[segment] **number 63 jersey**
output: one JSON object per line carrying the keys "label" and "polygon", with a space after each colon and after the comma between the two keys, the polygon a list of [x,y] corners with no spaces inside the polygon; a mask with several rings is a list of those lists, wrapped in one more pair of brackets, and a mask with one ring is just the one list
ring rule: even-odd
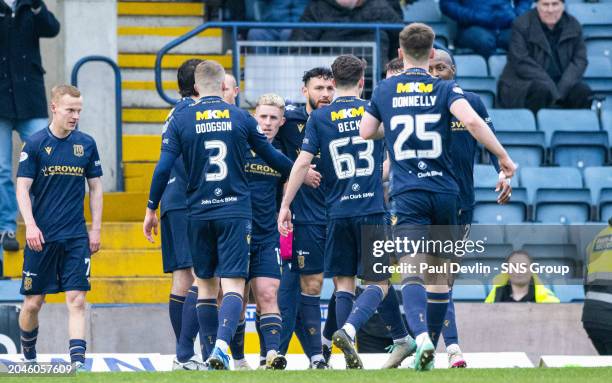
{"label": "number 63 jersey", "polygon": [[355,217],[384,212],[384,204],[382,180],[382,165],[384,157],[384,141],[365,140],[359,136],[359,127],[367,102],[356,97],[337,97],[330,105],[313,111],[306,125],[306,131],[301,149],[314,155],[321,154],[320,169],[326,192],[326,202],[329,219]]}
{"label": "number 63 jersey", "polygon": [[451,139],[451,118],[450,107],[454,101],[464,98],[462,89],[453,81],[442,80],[432,76],[422,68],[411,68],[398,75],[381,82],[374,91],[370,104],[366,107],[366,111],[384,124],[385,140],[388,147],[393,177],[390,194],[394,196],[409,190],[422,190],[438,193],[458,194],[459,190],[453,169],[450,147]]}

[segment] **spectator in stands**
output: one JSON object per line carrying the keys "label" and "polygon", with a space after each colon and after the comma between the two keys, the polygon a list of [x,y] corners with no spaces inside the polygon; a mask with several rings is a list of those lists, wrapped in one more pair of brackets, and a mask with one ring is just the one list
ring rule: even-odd
{"label": "spectator in stands", "polygon": [[586,293],[582,318],[583,326],[594,346],[600,355],[612,355],[612,216],[608,221],[608,226],[599,232],[587,248],[587,273],[585,289]]}
{"label": "spectator in stands", "polygon": [[53,14],[49,11],[42,0],[0,0],[0,243],[5,250],[16,251],[20,247],[15,237],[17,205],[12,177],[12,131],[16,130],[23,140],[37,131],[45,128],[48,123],[48,115],[43,76],[45,72],[41,63],[39,39],[43,37],[54,37],[59,33],[60,25]]}
{"label": "spectator in stands", "polygon": [[592,102],[592,92],[588,85],[581,80],[587,65],[587,54],[581,26],[575,18],[565,12],[563,0],[538,0],[535,9],[528,12],[516,20],[513,26],[512,38],[508,53],[508,60],[498,84],[499,105],[504,108],[530,108],[534,113],[543,108],[557,107],[568,108],[589,108]]}
{"label": "spectator in stands", "polygon": [[[403,15],[397,13],[387,0],[311,0],[300,19],[301,22],[363,23],[403,23]],[[333,29],[295,29],[291,36],[291,40],[304,41],[374,41],[374,32],[369,30]],[[381,31],[381,51],[383,59],[386,63],[390,53],[395,58],[396,51],[391,52],[394,42],[398,40],[399,32],[387,31]]]}
{"label": "spectator in stands", "polygon": [[487,58],[495,53],[497,48],[508,49],[512,24],[515,18],[528,11],[531,7],[533,0],[440,0],[440,11],[458,24],[458,35],[455,42],[457,47],[468,48]]}
{"label": "spectator in stands", "polygon": [[[259,2],[260,21],[265,22],[298,22],[303,13],[305,8],[309,0],[263,0]],[[286,41],[290,39],[292,29],[250,29],[248,33],[248,40],[263,41]]]}
{"label": "spectator in stands", "polygon": [[513,251],[504,261],[509,265],[508,273],[503,273],[496,276],[493,281],[493,287],[486,299],[484,303],[513,302],[557,303],[559,303],[559,299],[547,288],[543,285],[538,276],[531,273],[530,268],[532,260],[529,254],[525,250]]}

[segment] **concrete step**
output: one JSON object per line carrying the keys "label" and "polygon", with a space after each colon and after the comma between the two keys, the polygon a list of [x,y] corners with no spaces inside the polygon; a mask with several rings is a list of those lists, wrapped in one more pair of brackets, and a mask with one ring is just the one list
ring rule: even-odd
{"label": "concrete step", "polygon": [[123,27],[135,26],[140,27],[144,26],[151,27],[186,27],[193,28],[202,24],[203,22],[202,17],[194,16],[171,16],[133,15],[119,15],[117,22],[118,26]]}
{"label": "concrete step", "polygon": [[161,134],[162,125],[158,123],[123,123],[123,132],[124,136],[129,135],[157,135]]}
{"label": "concrete step", "polygon": [[[165,109],[170,105],[160,97],[156,90],[130,90],[124,89],[122,92],[122,106],[125,108],[152,108]],[[175,90],[166,89],[166,95],[175,99],[179,99],[180,97],[179,93]],[[154,83],[146,84],[147,87],[154,87]]]}
{"label": "concrete step", "polygon": [[[230,70],[232,66],[232,55],[196,55],[168,54],[162,59],[162,68],[167,69],[177,69],[185,61],[189,59],[196,58],[204,60],[215,60],[225,68]],[[118,56],[118,63],[121,68],[138,68],[143,69],[155,67],[156,54],[121,53]],[[244,60],[242,60],[241,67],[242,67]]]}
{"label": "concrete step", "polygon": [[[119,222],[103,221],[101,233],[101,248],[104,250],[157,250],[161,248],[161,244],[158,240],[154,245],[147,241],[142,232],[142,220],[144,216],[144,208],[142,208],[141,219],[136,222]],[[11,252],[5,251],[5,254],[13,255],[17,254],[22,258],[22,251],[26,244],[25,239],[25,226],[19,222],[16,234],[22,248],[17,252]]]}
{"label": "concrete step", "polygon": [[134,16],[138,15],[153,16],[204,16],[204,4],[201,2],[153,2],[149,1],[133,2],[122,2],[117,3],[118,16]]}
{"label": "concrete step", "polygon": [[[163,124],[171,108],[167,107],[168,108],[123,108],[123,123],[150,123]],[[159,125],[159,129],[161,129],[161,125]]]}
{"label": "concrete step", "polygon": [[[124,184],[126,192],[135,193],[142,193],[148,195],[154,170],[157,162],[130,162],[124,164]],[[141,219],[144,217],[144,207],[146,207],[146,199],[145,199],[142,210]]]}
{"label": "concrete step", "polygon": [[[118,29],[118,48],[120,52],[131,53],[155,53],[168,43],[180,36],[190,31],[192,27],[160,27],[138,26],[120,26]],[[219,54],[222,50],[222,33],[220,29],[211,29],[202,32],[197,36],[185,42],[171,51],[175,54],[204,54],[208,53],[215,54]]]}
{"label": "concrete step", "polygon": [[[128,84],[131,82],[141,82],[154,83],[155,79],[155,75],[154,71],[150,68],[141,69],[139,68],[122,68],[122,79],[123,83],[128,82]],[[167,88],[169,89],[178,89],[177,80],[177,69],[162,69],[161,73],[163,82],[168,84],[173,83],[172,87]]]}
{"label": "concrete step", "polygon": [[[148,197],[148,190],[145,192],[139,192],[135,193],[125,192],[120,192],[104,193],[104,199],[103,213],[102,222],[142,222]],[[87,221],[91,221],[89,210],[89,199],[86,195],[85,202],[85,217]]]}
{"label": "concrete step", "polygon": [[161,135],[123,135],[123,162],[139,162],[148,161],[153,162],[159,159],[161,144]]}
{"label": "concrete step", "polygon": [[[91,267],[91,278],[110,277],[164,277],[162,262],[161,250],[102,250],[92,256]],[[4,263],[4,275],[13,278],[20,278],[22,274],[23,261],[23,257],[22,253],[6,253]],[[160,236],[156,240],[161,241]],[[143,237],[142,232],[139,236]]]}
{"label": "concrete step", "polygon": [[[93,277],[90,279],[91,287],[91,291],[87,293],[87,302],[93,304],[144,304],[167,303],[172,281],[170,276],[162,277],[128,277],[122,278],[118,277],[104,278]],[[47,303],[65,303],[65,293],[54,294],[48,295],[45,297]]]}

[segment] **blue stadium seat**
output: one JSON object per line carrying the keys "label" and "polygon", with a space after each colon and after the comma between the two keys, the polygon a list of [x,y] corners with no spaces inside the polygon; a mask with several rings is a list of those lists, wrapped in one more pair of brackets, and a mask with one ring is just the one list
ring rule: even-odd
{"label": "blue stadium seat", "polygon": [[491,109],[488,111],[496,131],[498,132],[505,131],[536,131],[536,122],[533,113],[527,109]]}
{"label": "blue stadium seat", "polygon": [[612,3],[598,3],[592,4],[582,3],[568,4],[568,9],[569,13],[576,17],[582,26],[584,35],[586,39],[597,37],[612,37]]}
{"label": "blue stadium seat", "polygon": [[580,302],[584,301],[585,297],[584,287],[582,281],[583,280],[566,281],[568,280],[562,280],[557,283],[554,280],[552,285],[554,294],[558,297],[561,303],[565,303]]}
{"label": "blue stadium seat", "polygon": [[504,55],[492,55],[494,56],[490,56],[488,60],[489,70],[490,75],[496,78],[499,78],[501,74],[502,73],[507,61],[507,57]]}
{"label": "blue stadium seat", "polygon": [[471,91],[479,96],[483,103],[487,109],[493,108],[495,104],[495,94],[488,91],[473,90],[469,90]]}
{"label": "blue stadium seat", "polygon": [[469,238],[474,241],[479,240],[484,240],[488,244],[505,244],[504,231],[504,227],[499,225],[494,225],[480,224],[476,223],[471,225],[470,229]]}
{"label": "blue stadium seat", "polygon": [[590,189],[591,193],[592,201],[591,199],[593,205],[597,204],[600,199],[600,191],[604,188],[612,188],[612,167],[589,167],[584,170],[584,174],[585,186]]}
{"label": "blue stadium seat", "polygon": [[0,303],[18,302],[23,302],[23,297],[20,293],[21,280],[16,279],[14,280],[0,280]]}
{"label": "blue stadium seat", "polygon": [[532,258],[537,259],[569,259],[575,262],[579,260],[579,255],[576,246],[573,244],[545,244],[527,244],[521,248],[529,253]]}
{"label": "blue stadium seat", "polygon": [[588,132],[577,132],[555,131],[551,141],[551,162],[556,165],[563,166],[574,166],[581,169],[592,166],[601,166],[605,164],[607,160],[608,146],[608,133],[604,131]]}
{"label": "blue stadium seat", "polygon": [[458,283],[454,284],[452,291],[453,301],[462,301],[481,302],[485,300],[487,295],[486,288],[481,281],[465,279],[461,279]]}
{"label": "blue stadium seat", "polygon": [[514,249],[521,249],[526,245],[537,244],[544,245],[549,244],[556,245],[570,243],[570,232],[571,226],[563,225],[540,224],[534,223],[533,224],[521,225],[510,225],[505,227],[505,233],[507,241],[511,243]]}
{"label": "blue stadium seat", "polygon": [[603,56],[609,58],[607,59],[612,59],[612,38],[597,38],[595,39],[590,39],[586,41],[587,53],[589,57],[596,56]]}
{"label": "blue stadium seat", "polygon": [[541,188],[536,191],[535,204],[535,222],[570,224],[584,223],[590,220],[591,195],[588,189],[555,189]]}
{"label": "blue stadium seat", "polygon": [[606,100],[608,108],[610,109],[606,109],[602,110],[601,115],[602,128],[608,133],[608,135],[610,142],[610,146],[612,146],[612,101],[610,100]]}
{"label": "blue stadium seat", "polygon": [[[492,99],[494,101],[496,93],[496,83],[494,77],[478,76],[457,76],[456,80],[457,82],[463,90],[472,92],[476,93],[483,98],[483,102],[485,102],[485,105],[490,104]],[[482,96],[489,95],[485,98]]]}
{"label": "blue stadium seat", "polygon": [[580,172],[577,168],[563,167],[552,167],[548,168],[542,167],[526,167],[519,171],[520,184],[527,188],[529,202],[533,203],[535,199],[536,190],[543,188],[556,188],[560,189],[571,188],[575,188],[579,189],[583,187],[582,180],[582,176]]}
{"label": "blue stadium seat", "polygon": [[426,1],[422,0],[409,4],[403,8],[404,17],[404,21],[408,22],[423,22],[432,27],[436,35],[436,40],[446,46],[448,46],[451,34],[449,26],[444,22],[442,14],[439,9],[438,3],[434,1]]}
{"label": "blue stadium seat", "polygon": [[549,145],[554,131],[580,131],[584,132],[591,131],[599,131],[599,121],[595,112],[591,110],[571,110],[549,109],[541,109],[537,114],[538,129],[545,132],[547,145]]}
{"label": "blue stadium seat", "polygon": [[607,222],[612,216],[612,188],[603,188],[600,193],[600,197],[598,202],[599,208],[598,215],[599,213],[599,222]]}
{"label": "blue stadium seat", "polygon": [[487,63],[483,57],[479,55],[454,55],[455,64],[457,72],[456,73],[457,77],[488,77]]}
{"label": "blue stadium seat", "polygon": [[497,199],[498,193],[490,188],[475,188],[475,198],[476,202],[474,207],[473,216],[473,221],[480,224],[511,224],[522,223],[528,219],[527,212],[527,194],[525,188],[513,188],[511,201],[503,205],[497,204]]}
{"label": "blue stadium seat", "polygon": [[584,76],[584,80],[591,88],[594,92],[607,94],[612,93],[612,63],[609,57],[601,56],[588,56],[588,64]]}
{"label": "blue stadium seat", "polygon": [[495,133],[500,142],[508,152],[511,157],[519,166],[519,168],[528,167],[539,166],[545,162],[545,136],[544,132],[534,131],[500,131]]}
{"label": "blue stadium seat", "polygon": [[332,278],[325,278],[324,277],[323,284],[321,291],[321,299],[326,300],[330,300],[334,292],[335,288]]}
{"label": "blue stadium seat", "polygon": [[[498,180],[498,174],[495,169],[492,165],[486,165],[476,164],[474,167],[474,186],[478,188],[494,188]],[[519,187],[518,177],[513,177],[511,183],[512,187]]]}

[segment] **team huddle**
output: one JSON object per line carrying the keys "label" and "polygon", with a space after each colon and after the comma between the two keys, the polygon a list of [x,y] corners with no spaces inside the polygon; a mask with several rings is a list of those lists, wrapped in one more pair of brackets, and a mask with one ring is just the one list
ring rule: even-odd
{"label": "team huddle", "polygon": [[[349,369],[364,368],[355,344],[356,333],[378,311],[394,341],[391,353],[382,368],[396,368],[413,354],[415,370],[432,370],[436,343],[442,334],[448,350],[450,367],[466,367],[459,347],[452,300],[452,278],[423,272],[402,274],[401,293],[405,321],[389,273],[374,272],[371,267],[372,251],[362,244],[368,235],[399,236],[410,239],[431,238],[462,240],[469,229],[474,198],[473,163],[478,141],[490,152],[498,174],[499,203],[505,203],[511,195],[510,181],[516,167],[495,136],[485,108],[478,96],[464,91],[452,79],[455,71],[452,59],[446,52],[433,49],[434,33],[428,25],[413,23],[400,32],[399,59],[387,69],[387,79],[377,85],[369,102],[360,98],[364,88],[365,62],[352,55],[340,55],[329,68],[315,67],[304,74],[302,91],[307,101],[304,107],[287,106],[279,94],[260,95],[253,116],[234,105],[238,91],[235,80],[215,61],[188,60],[177,71],[181,99],[169,115],[163,128],[161,155],[154,173],[143,228],[145,236],[152,242],[159,223],[156,212],[161,200],[162,251],[164,271],[174,274],[168,310],[176,339],[175,370],[229,370],[230,350],[235,369],[251,369],[244,357],[246,303],[251,292],[256,304],[256,328],[260,343],[260,368],[283,370],[287,364],[285,355],[295,332],[313,369],[327,369],[333,346],[342,351]],[[320,296],[324,277],[333,278],[335,288],[324,327],[321,331]],[[398,257],[399,264],[422,262],[437,265],[450,261],[452,253]],[[32,337],[33,325],[22,326],[22,344]],[[202,356],[194,354],[194,340],[199,333]],[[39,294],[57,292],[43,288],[22,293]],[[362,291],[356,298],[356,281],[361,279]],[[431,231],[431,224],[447,229]],[[35,361],[35,351],[24,357]],[[388,198],[383,183],[389,182]]]}

